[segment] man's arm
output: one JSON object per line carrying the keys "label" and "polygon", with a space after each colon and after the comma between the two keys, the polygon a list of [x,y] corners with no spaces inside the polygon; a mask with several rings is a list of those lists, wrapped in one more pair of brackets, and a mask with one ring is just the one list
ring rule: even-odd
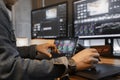
{"label": "man's arm", "polygon": [[[35,79],[39,79],[47,77],[48,78],[52,77],[53,78],[57,77],[63,74],[66,69],[66,67],[67,66],[63,65],[67,63],[67,61],[66,57],[63,57],[58,59],[54,59],[47,61],[49,60],[42,60],[40,61],[38,60],[24,59],[20,57],[19,53],[15,47],[13,43],[13,41],[11,37],[11,31],[9,30],[12,30],[11,27],[10,21],[9,21],[7,13],[5,12],[1,5],[0,6],[0,80],[24,80],[32,78]],[[60,60],[59,61],[59,62],[56,61]]]}
{"label": "man's arm", "polygon": [[27,46],[17,47],[17,49],[19,53],[19,54],[22,58],[26,58],[35,59],[37,55],[37,51],[35,47],[37,46],[35,45],[30,45],[32,46]]}

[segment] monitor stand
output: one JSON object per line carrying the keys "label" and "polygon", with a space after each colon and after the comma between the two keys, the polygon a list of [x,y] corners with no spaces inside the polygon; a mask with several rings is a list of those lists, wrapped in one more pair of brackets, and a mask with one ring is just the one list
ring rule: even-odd
{"label": "monitor stand", "polygon": [[106,38],[105,41],[105,46],[108,45],[109,47],[109,53],[106,55],[104,56],[109,57],[113,57],[114,56],[113,53],[113,45],[114,41],[113,38]]}
{"label": "monitor stand", "polygon": [[[110,53],[107,57],[120,58],[120,55],[115,55],[116,53],[115,54],[116,50],[115,52],[114,47],[117,46],[113,43],[115,43],[115,39],[113,38],[109,38],[105,39],[105,45],[109,45],[110,47]],[[117,39],[117,38],[116,37],[116,39]],[[119,52],[119,54],[120,54],[120,53]]]}

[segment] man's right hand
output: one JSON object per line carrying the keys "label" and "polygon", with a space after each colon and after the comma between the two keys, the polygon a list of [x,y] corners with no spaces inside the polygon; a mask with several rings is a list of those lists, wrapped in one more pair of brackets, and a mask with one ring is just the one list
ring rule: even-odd
{"label": "man's right hand", "polygon": [[36,50],[39,52],[38,55],[43,54],[44,54],[50,58],[52,57],[52,54],[48,51],[50,47],[51,49],[52,47],[52,51],[59,54],[59,52],[55,44],[45,43],[46,44],[41,44],[36,46]]}
{"label": "man's right hand", "polygon": [[82,70],[92,67],[94,63],[95,64],[98,63],[99,59],[98,61],[99,54],[96,49],[90,48],[86,48],[88,49],[85,49],[79,52],[72,57],[73,60],[75,61],[77,70]]}

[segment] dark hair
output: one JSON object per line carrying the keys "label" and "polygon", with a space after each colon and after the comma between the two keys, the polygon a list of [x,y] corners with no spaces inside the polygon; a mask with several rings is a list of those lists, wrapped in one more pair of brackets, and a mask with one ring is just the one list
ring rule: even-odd
{"label": "dark hair", "polygon": [[12,9],[12,5],[14,5],[17,0],[3,0],[7,8],[10,10]]}
{"label": "dark hair", "polygon": [[5,4],[8,9],[11,10],[12,10],[12,6],[7,5]]}

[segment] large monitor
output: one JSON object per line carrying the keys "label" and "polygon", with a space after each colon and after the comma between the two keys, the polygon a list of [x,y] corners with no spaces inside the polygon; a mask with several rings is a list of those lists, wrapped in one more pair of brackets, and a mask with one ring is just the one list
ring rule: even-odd
{"label": "large monitor", "polygon": [[32,35],[31,33],[32,38],[54,38],[63,37],[67,37],[68,34],[67,29],[67,2],[62,2],[64,3],[61,3],[53,5],[38,9],[34,10],[31,11],[31,24],[32,22],[31,26],[32,25],[31,29]]}
{"label": "large monitor", "polygon": [[105,38],[108,37],[106,38],[113,37],[120,37],[120,0],[78,0],[73,2],[73,10],[74,8],[73,12],[74,22],[73,21],[75,32],[74,30],[75,37],[84,38],[97,38],[101,37]]}

